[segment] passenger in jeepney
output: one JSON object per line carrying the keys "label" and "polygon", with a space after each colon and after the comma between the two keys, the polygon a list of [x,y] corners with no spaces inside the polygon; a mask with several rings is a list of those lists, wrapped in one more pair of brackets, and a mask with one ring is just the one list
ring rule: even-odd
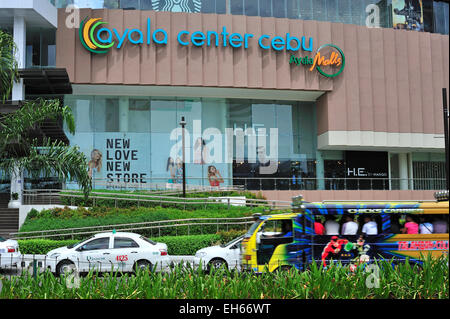
{"label": "passenger in jeepney", "polygon": [[349,215],[345,215],[342,219],[346,222],[342,225],[342,230],[341,234],[344,235],[356,235],[358,231],[358,225],[354,220],[353,216]]}
{"label": "passenger in jeepney", "polygon": [[446,221],[443,217],[437,216],[436,216],[433,221],[432,226],[433,224],[433,233],[440,233],[440,234],[444,233],[448,233],[448,220]]}
{"label": "passenger in jeepney", "polygon": [[433,232],[433,225],[430,220],[428,216],[420,216],[419,233],[422,234],[432,234]]}
{"label": "passenger in jeepney", "polygon": [[314,230],[316,235],[324,235],[325,233],[325,229],[322,223],[322,221],[320,217],[318,216],[314,216],[315,221],[314,222]]}
{"label": "passenger in jeepney", "polygon": [[364,224],[361,232],[366,235],[377,235],[378,233],[378,226],[376,222],[374,221],[372,216],[367,215],[365,216],[364,217]]}
{"label": "passenger in jeepney", "polygon": [[340,226],[338,222],[334,219],[336,219],[334,215],[326,215],[326,221],[324,227],[325,225],[325,231],[326,235],[339,235],[339,230]]}
{"label": "passenger in jeepney", "polygon": [[390,232],[394,234],[398,234],[401,233],[400,218],[401,217],[397,214],[392,214],[390,218],[391,222]]}
{"label": "passenger in jeepney", "polygon": [[411,214],[406,216],[406,221],[403,228],[401,230],[403,234],[418,234],[419,232],[419,226],[414,220]]}

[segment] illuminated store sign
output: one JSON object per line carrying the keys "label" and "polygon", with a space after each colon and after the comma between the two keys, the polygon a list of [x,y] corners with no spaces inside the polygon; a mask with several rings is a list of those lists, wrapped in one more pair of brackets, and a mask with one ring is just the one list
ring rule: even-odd
{"label": "illuminated store sign", "polygon": [[[287,51],[296,52],[300,50],[309,52],[313,52],[314,44],[313,38],[297,37],[287,33],[283,36],[271,36],[264,34],[256,39],[254,35],[250,33],[230,33],[224,25],[220,31],[196,31],[192,32],[184,30],[177,33],[177,41],[180,45],[185,46],[192,45],[198,47],[206,46],[242,48],[247,49],[252,41],[257,42],[259,47],[263,50]],[[120,49],[127,42],[137,45],[149,44],[167,45],[168,41],[168,33],[163,29],[151,30],[151,19],[147,18],[146,28],[145,32],[139,29],[126,29],[121,33],[115,28],[107,28],[101,18],[85,18],[80,25],[79,33],[80,41],[87,50],[93,53],[103,54],[108,52],[113,47]],[[290,60],[290,64],[301,64],[310,66],[310,71],[315,69],[321,74],[327,77],[335,77],[341,73],[345,65],[345,58],[341,49],[333,44],[327,44],[320,47],[316,52],[314,57],[297,58],[293,55]],[[332,52],[328,54],[324,51],[330,51],[330,48]],[[328,70],[331,66],[334,70]]]}

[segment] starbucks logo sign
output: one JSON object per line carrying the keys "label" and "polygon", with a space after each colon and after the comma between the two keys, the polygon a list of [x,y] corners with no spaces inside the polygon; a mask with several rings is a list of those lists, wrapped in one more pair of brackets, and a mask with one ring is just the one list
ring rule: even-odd
{"label": "starbucks logo sign", "polygon": [[153,10],[158,11],[183,12],[198,13],[202,10],[201,9],[202,0],[152,0]]}

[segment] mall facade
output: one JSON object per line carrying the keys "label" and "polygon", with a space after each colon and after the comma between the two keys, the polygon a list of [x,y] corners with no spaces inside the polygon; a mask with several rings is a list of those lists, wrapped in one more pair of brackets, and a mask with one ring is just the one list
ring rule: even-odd
{"label": "mall facade", "polygon": [[[289,200],[292,195],[302,193],[307,200],[342,199],[432,199],[432,192],[445,188],[445,169],[442,88],[448,88],[449,70],[448,3],[439,1],[364,1],[258,0],[74,1],[48,1],[26,0],[37,5],[44,3],[52,23],[38,25],[12,10],[13,21],[6,26],[17,38],[17,27],[22,27],[22,65],[24,69],[48,71],[47,82],[53,82],[51,70],[65,70],[70,88],[59,92],[57,83],[47,93],[20,87],[15,90],[16,98],[57,97],[72,108],[76,121],[76,134],[65,133],[71,145],[78,145],[89,159],[88,169],[96,188],[121,187],[125,184],[142,187],[158,185],[168,187],[179,184],[182,155],[181,121],[185,121],[185,160],[188,185],[219,186],[238,186],[257,191],[262,190],[268,198]],[[69,4],[79,5],[80,11],[73,10]]]}

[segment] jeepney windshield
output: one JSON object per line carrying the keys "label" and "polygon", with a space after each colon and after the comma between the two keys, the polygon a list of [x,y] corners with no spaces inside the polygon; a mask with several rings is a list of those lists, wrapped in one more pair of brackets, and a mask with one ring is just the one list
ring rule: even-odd
{"label": "jeepney windshield", "polygon": [[260,219],[259,220],[253,223],[245,235],[244,238],[250,238],[255,231],[258,227],[263,221],[264,220]]}

